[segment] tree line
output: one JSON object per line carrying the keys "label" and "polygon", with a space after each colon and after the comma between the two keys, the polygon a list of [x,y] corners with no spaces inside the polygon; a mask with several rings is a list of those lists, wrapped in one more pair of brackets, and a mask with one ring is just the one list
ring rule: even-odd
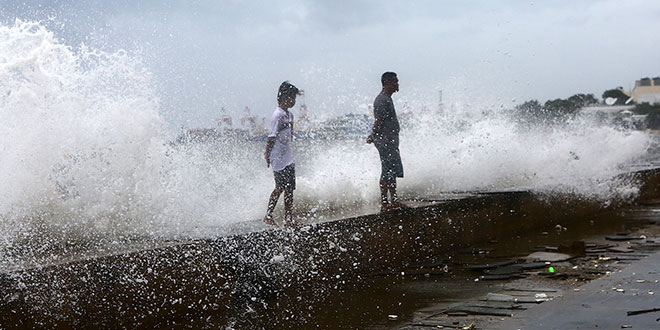
{"label": "tree line", "polygon": [[[518,105],[514,109],[514,114],[517,120],[524,124],[558,124],[563,123],[577,116],[581,109],[585,107],[597,105],[602,103],[592,94],[588,94],[578,93],[566,99],[560,99],[548,100],[543,104],[536,100],[530,100]],[[646,115],[645,124],[645,128],[654,129],[660,129],[660,104],[653,104],[645,103],[635,104],[620,88],[607,90],[602,95],[603,102],[610,97],[616,100],[612,105],[634,105],[630,110],[633,114]]]}

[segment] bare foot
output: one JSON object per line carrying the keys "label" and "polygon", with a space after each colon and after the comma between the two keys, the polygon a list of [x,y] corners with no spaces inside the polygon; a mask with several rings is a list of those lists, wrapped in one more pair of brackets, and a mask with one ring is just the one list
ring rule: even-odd
{"label": "bare foot", "polygon": [[381,204],[380,212],[382,213],[387,212],[391,210],[391,207],[389,203],[385,203]]}
{"label": "bare foot", "polygon": [[278,226],[277,224],[272,217],[273,216],[266,215],[263,220],[264,222],[265,223],[272,226]]}
{"label": "bare foot", "polygon": [[396,210],[408,209],[412,208],[403,203],[397,202],[393,202],[392,204],[391,202],[389,209],[392,210]]}
{"label": "bare foot", "polygon": [[304,226],[303,225],[303,224],[290,218],[286,220],[284,226],[288,228],[296,229]]}

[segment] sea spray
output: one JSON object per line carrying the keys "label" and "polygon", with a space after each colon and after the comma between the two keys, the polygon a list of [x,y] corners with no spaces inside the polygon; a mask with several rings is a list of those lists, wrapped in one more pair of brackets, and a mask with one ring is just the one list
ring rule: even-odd
{"label": "sea spray", "polygon": [[[4,250],[2,264],[10,264],[17,258],[49,254],[87,246],[99,248],[89,241],[121,244],[125,240],[196,238],[222,235],[230,225],[262,218],[274,182],[263,158],[264,142],[223,139],[198,143],[176,144],[161,115],[155,80],[138,56],[125,51],[112,52],[66,45],[39,23],[18,21],[12,25],[0,27],[0,143],[0,249]],[[637,183],[613,178],[628,165],[641,160],[649,145],[646,133],[622,130],[579,117],[565,124],[551,127],[522,128],[504,114],[492,110],[479,117],[451,110],[440,113],[432,111],[414,112],[422,105],[393,96],[401,115],[411,110],[401,135],[401,150],[406,177],[398,182],[402,198],[435,198],[447,193],[466,191],[530,190],[552,194],[574,194],[604,200],[634,196]],[[298,188],[295,192],[296,214],[312,222],[329,213],[342,215],[347,209],[378,204],[378,181],[380,166],[376,149],[361,138],[347,138],[340,131],[324,140],[299,140],[295,142]]]}
{"label": "sea spray", "polygon": [[38,23],[17,21],[14,26],[1,26],[0,80],[2,84],[1,140],[0,191],[0,215],[4,240],[29,239],[32,230],[69,234],[73,237],[100,234],[173,237],[182,232],[191,232],[203,225],[221,226],[229,222],[245,221],[262,213],[260,208],[250,207],[267,194],[268,171],[255,164],[253,149],[222,142],[209,146],[172,146],[159,113],[159,100],[154,90],[152,77],[139,60],[123,51],[108,53],[83,46],[75,49],[63,43]]}
{"label": "sea spray", "polygon": [[161,138],[162,121],[158,113],[158,100],[150,86],[151,77],[140,63],[123,52],[107,53],[82,47],[75,49],[61,43],[53,34],[38,23],[17,21],[13,26],[0,26],[0,107],[0,135],[4,136],[0,143],[0,224],[3,248],[13,246],[23,254],[31,250],[20,242],[43,249],[60,249],[63,242],[75,242],[82,237],[108,233],[120,234],[135,233],[139,227],[132,219],[148,221],[158,214],[151,208],[141,208],[141,204],[150,203],[148,194],[154,187],[153,171],[162,168],[166,141]]}
{"label": "sea spray", "polygon": [[478,191],[527,190],[555,193],[573,193],[602,199],[628,197],[631,188],[628,183],[620,182],[621,186],[607,186],[601,184],[614,180],[614,176],[626,170],[625,166],[642,161],[649,144],[649,138],[645,133],[637,131],[623,131],[614,127],[598,125],[587,118],[580,117],[564,125],[549,127],[522,128],[504,115],[489,115],[467,123],[459,118],[440,117],[421,121],[402,136],[402,155],[408,162],[406,184],[401,185],[406,194],[413,196],[422,192],[435,195],[440,191]]}

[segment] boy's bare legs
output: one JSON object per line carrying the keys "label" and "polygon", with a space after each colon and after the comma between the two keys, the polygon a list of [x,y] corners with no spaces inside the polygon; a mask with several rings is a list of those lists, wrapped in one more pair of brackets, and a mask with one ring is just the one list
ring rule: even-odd
{"label": "boy's bare legs", "polygon": [[285,190],[284,193],[284,197],[285,219],[285,226],[296,227],[301,225],[302,224],[298,222],[293,219],[292,211],[293,207],[293,190]]}
{"label": "boy's bare legs", "polygon": [[[276,187],[271,194],[268,205],[267,209],[267,213],[263,220],[266,224],[271,225],[277,226],[277,224],[274,220],[272,216],[274,210],[280,196],[283,190],[279,187]],[[286,207],[286,193],[285,195],[285,209]]]}

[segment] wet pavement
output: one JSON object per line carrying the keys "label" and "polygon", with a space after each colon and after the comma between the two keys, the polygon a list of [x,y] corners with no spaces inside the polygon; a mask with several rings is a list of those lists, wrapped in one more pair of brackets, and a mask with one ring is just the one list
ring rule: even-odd
{"label": "wet pavement", "polygon": [[[556,246],[538,246],[529,250],[530,254],[524,257],[483,264],[470,264],[464,267],[479,275],[474,280],[492,283],[490,291],[456,300],[441,300],[417,311],[412,320],[396,327],[404,330],[454,329],[660,329],[660,205],[643,205],[630,207],[620,212],[625,221],[619,232],[590,235],[575,243]],[[532,256],[543,260],[530,260]]]}
{"label": "wet pavement", "polygon": [[519,313],[499,324],[492,325],[489,329],[619,329],[623,328],[642,329],[660,329],[660,251],[636,262],[625,268],[593,281],[580,287],[576,290],[567,292],[562,296]]}
{"label": "wet pavement", "polygon": [[[507,192],[420,206],[410,211],[368,215],[313,225],[297,231],[270,230],[102,257],[15,272],[0,278],[4,290],[0,304],[0,327],[99,328],[312,329],[387,329],[404,327],[424,329],[475,327],[489,329],[519,313],[558,298],[586,283],[642,259],[658,249],[660,203],[635,206],[625,204],[604,206],[600,203],[579,198],[539,196],[526,192]],[[645,181],[646,200],[658,196],[658,173],[652,172]]]}

